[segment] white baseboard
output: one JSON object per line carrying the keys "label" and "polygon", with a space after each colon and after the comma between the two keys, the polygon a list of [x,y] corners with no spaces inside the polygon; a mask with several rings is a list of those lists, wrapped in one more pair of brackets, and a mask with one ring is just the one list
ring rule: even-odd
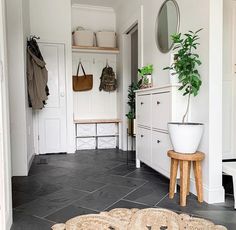
{"label": "white baseboard", "polygon": [[11,212],[6,224],[6,230],[10,230],[12,226],[13,222],[13,213]]}
{"label": "white baseboard", "polygon": [[[221,203],[225,202],[225,191],[223,187],[224,186],[217,187],[219,188],[214,188],[212,189],[207,186],[204,183],[203,186],[203,198],[206,203],[211,204]],[[197,195],[195,184],[195,180],[191,179],[190,184],[190,191],[195,195]]]}
{"label": "white baseboard", "polygon": [[31,158],[28,163],[28,173],[30,169],[34,159],[36,155],[35,152],[31,157]]}

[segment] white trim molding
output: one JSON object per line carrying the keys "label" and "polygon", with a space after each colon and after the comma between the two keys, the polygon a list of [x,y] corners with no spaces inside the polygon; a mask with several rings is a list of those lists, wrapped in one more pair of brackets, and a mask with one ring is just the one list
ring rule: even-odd
{"label": "white trim molding", "polygon": [[[225,192],[223,187],[221,186],[214,188],[210,188],[205,184],[203,184],[203,195],[204,201],[208,203],[208,204],[223,203],[225,199]],[[190,189],[191,193],[192,193],[197,196],[197,193],[195,184],[195,180],[191,179],[190,182]]]}
{"label": "white trim molding", "polygon": [[91,11],[97,10],[95,11],[109,12],[113,13],[115,12],[113,8],[112,7],[96,6],[92,5],[80,4],[72,4],[72,8],[84,10],[93,10]]}

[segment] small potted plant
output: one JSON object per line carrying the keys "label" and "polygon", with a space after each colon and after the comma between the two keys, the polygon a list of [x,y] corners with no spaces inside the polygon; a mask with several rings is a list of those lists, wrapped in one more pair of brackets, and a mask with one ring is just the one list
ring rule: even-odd
{"label": "small potted plant", "polygon": [[127,104],[129,105],[129,111],[126,115],[128,119],[129,123],[128,127],[128,131],[130,135],[134,135],[135,133],[135,121],[136,117],[135,110],[135,92],[136,90],[140,89],[142,82],[142,80],[141,80],[137,83],[133,83],[129,86],[128,95],[128,100]]}
{"label": "small potted plant", "polygon": [[199,123],[188,123],[187,120],[189,111],[191,96],[197,96],[201,87],[202,83],[198,69],[201,64],[200,58],[196,51],[197,47],[200,45],[198,41],[200,38],[198,34],[202,29],[195,32],[191,31],[183,35],[181,33],[172,35],[172,39],[174,43],[174,48],[177,52],[174,56],[174,60],[173,64],[169,67],[163,69],[172,71],[172,75],[177,75],[180,85],[179,90],[183,92],[183,96],[187,96],[187,102],[186,111],[183,117],[182,122],[178,123],[174,123],[172,122],[168,123],[168,128],[170,137],[173,147],[176,152],[185,153],[191,154],[196,152],[200,143],[203,132],[203,124]]}
{"label": "small potted plant", "polygon": [[142,82],[141,88],[148,88],[152,87],[152,77],[153,69],[153,65],[148,65],[146,66],[145,66],[140,69],[138,69],[139,74],[141,78]]}

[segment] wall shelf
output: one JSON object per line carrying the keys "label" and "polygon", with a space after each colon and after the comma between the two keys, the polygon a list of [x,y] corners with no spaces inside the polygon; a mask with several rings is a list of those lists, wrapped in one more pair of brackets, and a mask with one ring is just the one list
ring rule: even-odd
{"label": "wall shelf", "polygon": [[87,53],[98,53],[115,54],[119,54],[119,49],[117,48],[113,48],[97,47],[92,47],[76,46],[72,46],[72,52]]}

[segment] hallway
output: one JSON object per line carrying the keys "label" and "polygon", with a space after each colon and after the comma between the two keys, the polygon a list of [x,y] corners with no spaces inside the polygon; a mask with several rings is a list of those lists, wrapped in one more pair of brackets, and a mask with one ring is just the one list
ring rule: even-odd
{"label": "hallway", "polygon": [[[192,194],[188,199],[187,207],[181,208],[178,204],[179,200],[177,195],[173,201],[169,200],[168,195],[168,180],[156,172],[144,165],[140,169],[136,169],[134,165],[126,166],[126,153],[118,150],[95,150],[93,151],[80,151],[73,155],[57,155],[37,156],[34,161],[31,168],[29,177],[13,177],[13,184],[14,222],[12,230],[47,230],[55,223],[60,222],[64,222],[73,217],[85,214],[94,213],[119,207],[128,208],[136,208],[159,207],[190,214],[210,219],[216,223],[224,225],[231,229],[236,229],[236,214],[233,208],[233,196],[228,195],[225,204],[211,205],[204,203],[200,205]],[[48,164],[38,164],[45,163],[45,158]]]}

